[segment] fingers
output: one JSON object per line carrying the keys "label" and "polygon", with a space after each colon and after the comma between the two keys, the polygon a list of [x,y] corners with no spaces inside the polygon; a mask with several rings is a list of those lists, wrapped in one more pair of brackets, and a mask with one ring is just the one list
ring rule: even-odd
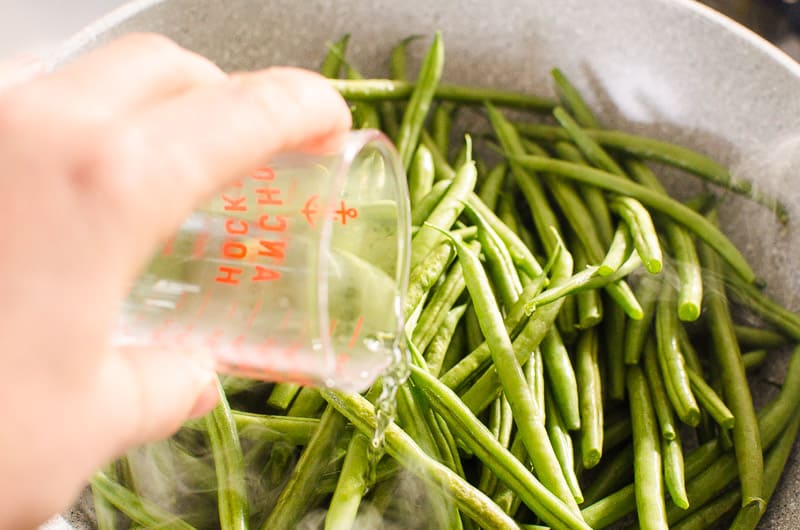
{"label": "fingers", "polygon": [[35,56],[23,56],[11,60],[0,62],[0,93],[7,89],[33,79],[44,72],[44,64],[41,59]]}
{"label": "fingers", "polygon": [[172,232],[189,211],[225,185],[264,164],[275,154],[284,151],[327,147],[351,127],[350,113],[345,102],[323,77],[307,71],[289,68],[275,68],[258,73],[233,76],[231,83],[197,88],[141,113],[124,127],[122,136],[112,140],[118,146],[108,149],[109,164],[126,165],[122,160],[130,160],[128,176],[113,175],[123,187],[116,193],[124,197],[128,214],[136,221],[137,236],[146,241],[158,240]]}
{"label": "fingers", "polygon": [[178,351],[169,351],[138,348],[126,348],[114,351],[107,361],[112,367],[101,372],[101,376],[106,378],[105,384],[101,384],[98,399],[108,400],[102,407],[116,411],[126,411],[125,415],[106,415],[111,421],[116,437],[108,437],[109,441],[119,440],[120,446],[110,448],[110,452],[118,454],[132,447],[170,437],[186,420],[206,415],[218,402],[217,377],[213,369],[213,361],[201,355]]}
{"label": "fingers", "polygon": [[154,34],[132,34],[121,38],[104,47],[94,51],[46,77],[39,84],[38,88],[60,100],[84,107],[82,111],[102,113],[106,115],[128,111],[149,103],[154,103],[173,96],[198,85],[224,82],[228,76],[208,60],[179,46],[165,37]]}

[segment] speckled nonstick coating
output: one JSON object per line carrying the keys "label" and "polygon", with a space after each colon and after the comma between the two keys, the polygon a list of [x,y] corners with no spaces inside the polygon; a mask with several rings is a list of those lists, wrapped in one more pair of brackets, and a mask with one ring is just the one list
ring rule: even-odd
{"label": "speckled nonstick coating", "polygon": [[[767,283],[769,292],[793,309],[800,309],[799,255],[800,179],[800,66],[758,36],[705,7],[686,0],[606,0],[598,3],[579,0],[373,0],[369,1],[295,0],[146,0],[128,4],[68,41],[54,61],[59,63],[128,31],[155,31],[167,35],[184,46],[208,56],[226,70],[249,69],[276,64],[291,64],[317,68],[327,43],[348,32],[352,35],[348,53],[365,75],[385,75],[389,50],[399,39],[414,34],[429,35],[442,28],[446,46],[446,81],[530,91],[542,95],[554,95],[548,72],[557,65],[580,87],[606,126],[640,132],[691,146],[708,154],[789,203],[792,218],[787,228],[778,225],[769,211],[737,199],[726,199],[722,212],[722,224]],[[800,462],[796,453],[763,521],[761,528],[800,529]],[[682,196],[698,186],[686,176],[676,183],[673,172],[665,171],[672,190]],[[761,376],[766,380],[779,381],[785,359],[776,359]],[[758,398],[771,385],[758,384],[753,392]],[[417,53],[424,49],[424,42],[412,49]]]}

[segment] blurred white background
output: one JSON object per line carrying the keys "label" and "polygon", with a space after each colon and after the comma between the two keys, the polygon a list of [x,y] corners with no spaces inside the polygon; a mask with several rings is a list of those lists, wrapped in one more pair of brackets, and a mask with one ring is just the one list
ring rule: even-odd
{"label": "blurred white background", "polygon": [[124,3],[124,0],[0,0],[0,60],[19,53],[46,53],[89,23],[109,11]]}

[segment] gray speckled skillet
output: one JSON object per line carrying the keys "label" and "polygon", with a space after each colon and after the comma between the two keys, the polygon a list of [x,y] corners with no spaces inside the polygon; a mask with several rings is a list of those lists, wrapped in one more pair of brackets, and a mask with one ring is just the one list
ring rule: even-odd
{"label": "gray speckled skillet", "polygon": [[[350,54],[366,74],[382,75],[390,47],[402,37],[443,29],[447,51],[446,80],[554,94],[549,79],[549,69],[557,65],[575,81],[608,126],[624,128],[691,145],[711,155],[790,203],[793,216],[788,228],[780,228],[767,212],[737,200],[727,200],[722,213],[724,224],[776,296],[794,309],[800,309],[799,252],[800,178],[800,66],[753,33],[697,3],[686,0],[606,0],[598,3],[579,0],[403,0],[340,1],[328,0],[144,0],[132,2],[83,31],[65,45],[55,62],[65,61],[124,32],[156,30],[209,57],[225,69],[250,69],[273,64],[292,64],[317,67],[327,42],[347,32],[352,33]],[[765,528],[800,528],[800,461],[796,455],[761,527]],[[776,361],[764,377],[779,379],[783,362]],[[685,194],[686,179],[677,187],[672,181],[673,190]]]}

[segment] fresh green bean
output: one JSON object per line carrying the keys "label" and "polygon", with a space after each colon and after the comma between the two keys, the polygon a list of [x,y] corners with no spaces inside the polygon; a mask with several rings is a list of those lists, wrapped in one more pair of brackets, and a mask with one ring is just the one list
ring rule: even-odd
{"label": "fresh green bean", "polygon": [[466,303],[451,309],[447,314],[444,322],[437,331],[425,353],[429,371],[433,374],[437,376],[441,373],[447,351],[457,327],[467,308]]}
{"label": "fresh green bean", "polygon": [[519,236],[512,231],[499,220],[492,210],[485,205],[476,194],[472,193],[467,200],[469,205],[476,211],[483,216],[496,232],[508,249],[513,261],[519,270],[525,273],[531,279],[535,279],[542,275],[543,271],[542,267],[525,244],[519,238]]}
{"label": "fresh green bean", "polygon": [[[673,254],[680,284],[678,299],[678,310],[679,318],[684,321],[694,321],[699,317],[702,303],[702,273],[693,240],[687,230],[671,221],[666,221],[664,228],[665,233]],[[666,191],[656,176],[645,164],[638,160],[628,160],[627,165],[629,173],[640,183],[666,195]]]}
{"label": "fresh green bean", "polygon": [[411,218],[412,227],[420,227],[435,209],[451,186],[453,180],[441,180],[434,183],[431,189],[412,209],[412,220]]}
{"label": "fresh green bean", "polygon": [[732,431],[733,440],[742,487],[742,508],[754,503],[763,508],[764,502],[762,494],[763,460],[760,436],[752,399],[747,382],[739,348],[735,335],[724,289],[720,279],[722,268],[718,258],[706,244],[700,247],[701,261],[707,273],[704,278],[704,282],[707,287],[706,303],[708,308],[710,330],[723,383],[725,399],[736,419]]}
{"label": "fresh green bean", "polygon": [[[451,167],[458,167],[462,164],[467,160],[467,148],[463,143],[458,149],[452,159]],[[476,161],[476,167],[477,165],[477,159]]]}
{"label": "fresh green bean", "polygon": [[645,342],[643,354],[642,365],[643,371],[647,381],[651,396],[655,413],[658,420],[661,436],[666,440],[674,440],[677,436],[677,430],[675,426],[673,411],[667,396],[665,386],[665,382],[658,364],[655,342],[651,338]]}
{"label": "fresh green bean", "polygon": [[445,242],[440,242],[428,252],[424,261],[420,261],[412,269],[409,275],[409,282],[406,295],[404,302],[403,313],[407,318],[415,311],[437,279],[443,274],[452,258],[452,247]]}
{"label": "fresh green bean", "polygon": [[603,417],[603,409],[602,386],[598,361],[599,341],[596,329],[588,329],[580,333],[576,347],[577,380],[579,389],[581,428],[580,433],[580,451],[584,469],[591,469],[598,464],[602,455]]}
{"label": "fresh green bean", "polygon": [[738,302],[786,335],[795,341],[800,341],[800,315],[792,312],[783,307],[755,285],[746,282],[739,278],[726,276],[725,286],[729,295]]}
{"label": "fresh green bean", "polygon": [[351,438],[337,484],[328,508],[325,520],[325,530],[350,530],[354,525],[361,501],[368,487],[366,478],[369,466],[366,456],[369,449],[369,439],[364,435],[356,432]]}
{"label": "fresh green bean", "polygon": [[[488,427],[493,436],[502,447],[508,448],[510,444],[510,440],[513,423],[513,415],[507,399],[503,394],[493,402],[490,410]],[[482,465],[477,487],[491,497],[497,485],[497,478],[487,466]]]}
{"label": "fresh green bean", "polygon": [[559,410],[564,423],[568,430],[577,430],[581,428],[581,411],[578,381],[567,349],[563,342],[557,329],[552,327],[541,342],[540,350],[556,406]]}
{"label": "fresh green bean", "polygon": [[519,235],[521,223],[519,218],[516,214],[516,209],[511,194],[504,194],[498,198],[497,204],[495,210],[498,217],[502,222],[506,226],[512,231]]}
{"label": "fresh green bean", "polygon": [[[786,467],[787,462],[795,443],[800,425],[800,415],[795,413],[784,431],[776,443],[765,457],[764,480],[763,488],[765,500],[768,504]],[[740,511],[732,522],[730,528],[737,530],[749,529],[755,530],[764,512],[756,510]]]}
{"label": "fresh green bean", "polygon": [[[604,285],[606,292],[609,296],[618,306],[622,308],[628,317],[632,320],[642,320],[644,317],[644,311],[639,301],[630,286],[625,281],[616,281]],[[635,255],[636,260],[632,261],[630,257],[619,271],[621,271],[628,264],[635,264],[637,269],[642,264],[637,255]]]}
{"label": "fresh green bean", "polygon": [[578,508],[569,488],[547,437],[546,431],[536,404],[525,382],[523,373],[514,351],[511,340],[506,330],[497,302],[491,294],[491,287],[478,258],[462,242],[451,238],[461,262],[467,287],[477,316],[491,353],[494,367],[513,410],[516,424],[523,438],[523,442],[543,484],[568,506],[577,512]]}
{"label": "fresh green bean", "polygon": [[[103,494],[102,485],[95,486],[94,482],[90,481],[95,518],[96,522],[97,530],[115,530],[117,527],[117,513],[112,503]],[[116,462],[105,466],[99,473],[103,474],[99,481],[106,480],[115,486],[118,486],[118,477]]]}
{"label": "fresh green bean", "polygon": [[[603,191],[593,186],[582,185],[578,187],[581,196],[585,202],[595,223],[595,227],[602,242],[606,246],[610,244],[612,236],[612,222],[610,213],[607,203],[607,199]],[[565,141],[561,141],[554,144],[554,150],[557,157],[563,160],[584,165],[588,164],[579,150],[572,143]]]}
{"label": "fresh green bean", "polygon": [[[668,164],[698,176],[712,183],[747,197],[775,212],[779,219],[784,223],[788,221],[788,209],[780,201],[759,191],[748,181],[731,175],[728,169],[710,158],[690,149],[668,142],[615,130],[586,129],[586,133],[598,143],[608,148],[620,151],[627,154]],[[522,134],[538,139],[552,141],[564,140],[569,137],[565,132],[557,127],[528,123],[515,124]]]}
{"label": "fresh green bean", "polygon": [[283,416],[277,415],[265,415],[232,410],[232,416],[240,437],[247,438],[251,437],[268,442],[281,441],[296,446],[301,446],[307,444],[317,427],[319,422],[316,418]]}
{"label": "fresh green bean", "polygon": [[[470,160],[460,167],[452,183],[412,240],[412,247],[411,268],[425,259],[428,252],[446,239],[436,228],[447,230],[453,225],[463,210],[467,197],[472,191],[475,185],[477,176],[474,163]],[[468,137],[467,142],[471,143]]]}
{"label": "fresh green bean", "polygon": [[[395,425],[390,425],[386,431],[385,443],[387,452],[405,467],[430,484],[441,489],[453,497],[462,512],[480,524],[487,527],[512,530],[518,527],[513,519],[499,509],[482,493],[449,469],[426,454],[405,432]],[[330,404],[343,414],[363,434],[371,436],[375,429],[376,423],[374,408],[367,400],[356,394],[335,393],[327,390],[322,393]]]}
{"label": "fresh green bean", "polygon": [[701,215],[680,203],[655,191],[613,174],[604,171],[554,159],[529,155],[525,156],[517,156],[512,154],[507,156],[520,165],[535,171],[542,171],[589,184],[635,198],[645,205],[656,211],[660,212],[687,228],[717,252],[746,284],[755,282],[756,278],[751,268],[739,251],[728,238],[721,233],[719,229]]}
{"label": "fresh green bean", "polygon": [[[429,424],[425,416],[429,406],[425,397],[418,389],[409,385],[402,385],[397,389],[396,404],[396,412],[397,422],[414,442],[436,459],[442,458],[439,447]],[[377,392],[374,396],[366,395],[370,402],[376,402]],[[370,449],[374,454],[377,450],[371,445]],[[408,348],[413,348],[413,344],[409,344]]]}
{"label": "fresh green bean", "polygon": [[[487,100],[497,106],[543,113],[548,112],[553,108],[554,102],[548,99],[529,94],[504,90],[449,84],[440,84],[435,88],[434,99],[469,105],[483,105]],[[370,79],[358,81],[331,80],[332,85],[347,100],[365,101],[404,100],[411,95],[416,85],[408,82],[386,79]]]}
{"label": "fresh green bean", "polygon": [[717,497],[711,502],[704,505],[702,509],[694,512],[684,519],[672,526],[673,530],[706,530],[714,527],[716,522],[736,508],[736,505],[740,503],[741,494],[738,489],[733,489]]}
{"label": "fresh green bean", "polygon": [[[577,329],[581,330],[590,328],[600,323],[603,318],[603,306],[599,290],[592,289],[580,290],[575,296],[577,308]],[[572,245],[576,269],[581,270],[588,267],[588,261],[583,247],[579,244]],[[592,267],[595,271],[597,267]]]}
{"label": "fresh green bean", "polygon": [[643,316],[640,320],[633,320],[628,322],[625,332],[624,345],[624,360],[626,364],[638,364],[656,309],[656,304],[661,287],[660,280],[649,276],[645,276],[641,278],[636,290],[636,298],[641,304]]}
{"label": "fresh green bean", "polygon": [[600,263],[598,269],[598,274],[605,276],[612,274],[621,267],[630,254],[632,243],[630,233],[624,223],[619,223],[614,233],[610,247]]}
{"label": "fresh green bean", "polygon": [[546,385],[545,380],[543,361],[540,348],[535,348],[531,352],[528,361],[522,368],[532,396],[537,404],[539,404],[538,411],[541,415],[541,418],[544,422],[546,415],[544,405],[544,394]]}
{"label": "fresh green bean", "polygon": [[[633,512],[636,508],[635,488],[634,484],[629,484],[606,497],[584,508],[582,514],[586,522],[594,528],[603,528]],[[715,439],[697,448],[688,454],[685,461],[685,477],[689,479],[704,471],[714,462],[718,460],[721,450],[719,443]]]}
{"label": "fresh green bean", "polygon": [[545,424],[549,439],[571,491],[577,503],[582,504],[585,500],[576,474],[572,439],[564,422],[559,409],[556,405],[550,389],[545,387]]}
{"label": "fresh green bean", "polygon": [[477,194],[486,206],[495,211],[501,190],[506,178],[508,167],[505,162],[500,162],[492,168],[480,185]]}
{"label": "fresh green bean", "polygon": [[693,427],[699,425],[700,415],[700,409],[693,394],[684,358],[680,349],[677,313],[675,306],[675,295],[673,287],[667,282],[663,282],[660,298],[656,305],[655,321],[657,345],[657,356],[667,395],[678,417],[685,423]]}
{"label": "fresh green bean", "polygon": [[408,45],[414,41],[422,37],[421,35],[411,35],[400,40],[397,44],[393,46],[390,53],[389,68],[391,77],[396,80],[403,81],[408,81],[407,52]]}
{"label": "fresh green bean", "polygon": [[[446,386],[456,389],[463,385],[467,381],[477,372],[486,367],[491,357],[488,346],[485,342],[478,347],[472,350],[465,356],[452,368],[442,375],[441,379]],[[524,290],[518,301],[508,314],[504,323],[510,335],[516,339],[527,322],[526,306],[531,297],[535,296],[542,284],[530,283]]]}
{"label": "fresh green bean", "polygon": [[662,477],[662,460],[660,439],[650,394],[643,374],[638,366],[629,366],[627,370],[627,386],[632,424],[634,453],[634,486],[638,520],[641,527],[649,529],[668,529]]}
{"label": "fresh green bean", "polygon": [[[374,129],[381,129],[381,124],[379,114],[376,105],[370,102],[357,102],[352,105],[353,124],[355,128]],[[342,60],[345,67],[347,78],[353,80],[364,79],[358,70],[346,62],[342,55]],[[336,52],[333,48],[331,51]]]}
{"label": "fresh green bean", "polygon": [[578,91],[561,70],[555,68],[551,70],[551,74],[555,82],[556,90],[560,100],[572,113],[579,124],[584,127],[590,127],[597,128],[600,126],[598,121]]}
{"label": "fresh green bean", "polygon": [[[500,435],[500,422],[502,402],[502,396],[500,396],[490,405],[489,416],[487,427],[493,438],[498,439]],[[497,484],[497,477],[491,471],[489,467],[481,464],[477,485],[478,489],[490,496],[491,496]]]}
{"label": "fresh green bean", "polygon": [[218,504],[220,523],[222,530],[244,529],[248,528],[248,519],[249,507],[247,501],[244,465],[242,451],[236,426],[232,416],[229,404],[219,381],[216,381],[219,395],[219,402],[212,412],[205,417],[207,430],[216,471]]}
{"label": "fresh green bean", "polygon": [[489,465],[501,481],[511,487],[528,507],[549,524],[556,527],[579,528],[587,528],[570,506],[574,501],[569,504],[565,503],[557,497],[528,471],[525,466],[506,449],[501,446],[488,430],[466,407],[453,392],[427,373],[412,366],[412,378],[424,391],[429,398],[432,406],[445,418],[457,437],[461,439],[485,465]]}
{"label": "fresh green bean", "polygon": [[433,185],[435,171],[433,159],[429,149],[424,144],[420,144],[417,149],[412,162],[408,177],[409,197],[412,208],[420,202],[430,191]]}
{"label": "fresh green bean", "polygon": [[625,374],[624,351],[624,341],[626,321],[624,310],[618,304],[607,303],[604,312],[604,334],[608,368],[607,375],[607,384],[608,394],[611,399],[619,401],[623,400],[625,396]]}
{"label": "fresh green bean", "polygon": [[[478,230],[476,226],[465,226],[462,228],[456,228],[450,231],[453,235],[460,238],[465,241],[475,242],[478,234]],[[476,247],[476,251],[478,251],[480,247]],[[458,222],[456,226],[458,226]]]}
{"label": "fresh green bean", "polygon": [[438,430],[444,439],[450,457],[453,464],[452,468],[460,477],[464,478],[465,474],[459,453],[458,444],[445,420],[431,409],[430,408],[429,416],[434,418],[438,426]]}
{"label": "fresh green bean", "polygon": [[685,480],[684,457],[680,437],[678,436],[671,440],[662,440],[662,453],[664,472],[664,482],[671,499],[676,507],[686,510],[689,506],[689,502],[686,491]]}
{"label": "fresh green bean", "polygon": [[[684,326],[678,326],[679,347],[684,356],[686,362],[686,366],[695,373],[702,376],[704,373],[704,367],[696,350],[692,343]],[[717,437],[717,430],[714,424],[714,420],[703,406],[701,400],[700,420],[696,430],[698,441],[702,443]],[[696,396],[698,391],[695,391]]]}
{"label": "fresh green bean", "polygon": [[[592,215],[573,185],[567,181],[544,174],[543,179],[565,218],[572,229],[574,234],[585,250],[589,262],[598,264],[603,254],[603,244]],[[535,144],[522,141],[527,153],[546,156],[546,152]]]}
{"label": "fresh green bean", "polygon": [[293,401],[300,391],[301,387],[300,385],[292,383],[278,383],[273,388],[267,400],[268,407],[281,411],[285,411],[289,409]]}
{"label": "fresh green bean", "polygon": [[586,290],[592,290],[599,282],[595,280],[599,279],[603,282],[608,283],[607,278],[598,278],[596,274],[597,267],[592,266],[588,266],[576,273],[563,282],[557,285],[553,285],[528,300],[527,307],[527,312],[532,313],[539,307],[544,306],[555,301]]}
{"label": "fresh green bean", "polygon": [[722,400],[706,382],[701,376],[691,369],[687,369],[692,388],[697,398],[705,409],[723,429],[732,429],[735,422],[734,416]]}
{"label": "fresh green bean", "polygon": [[553,115],[572,141],[580,151],[585,158],[594,166],[598,168],[622,177],[627,176],[619,165],[598,143],[594,141],[565,109],[559,106],[553,110]]}
{"label": "fresh green bean", "polygon": [[346,420],[334,407],[328,406],[320,419],[319,426],[301,455],[287,483],[281,492],[272,511],[262,525],[262,530],[277,528],[293,528],[309,508],[308,501],[313,495],[331,451],[344,431]]}
{"label": "fresh green bean", "polygon": [[[521,498],[514,492],[515,491],[500,481],[493,497],[494,502],[504,511],[513,517],[519,509],[521,504]],[[519,461],[527,465],[529,461],[525,448],[520,436],[515,435],[510,448],[511,455]]]}
{"label": "fresh green bean", "polygon": [[337,78],[340,73],[350,36],[349,34],[345,34],[338,40],[333,43],[328,44],[329,50],[319,68],[319,73],[325,77],[330,78]]}
{"label": "fresh green bean", "polygon": [[478,319],[474,305],[470,305],[467,309],[464,319],[465,321],[465,327],[468,349],[471,351],[478,349],[485,341]]}
{"label": "fresh green bean", "polygon": [[[554,229],[560,234],[562,233],[556,216],[550,206],[538,177],[525,169],[513,158],[509,158],[511,170],[520,189],[528,202],[534,222],[535,228],[548,256],[552,255],[556,248],[557,243],[552,230]],[[486,108],[494,131],[504,151],[516,156],[524,155],[525,151],[521,139],[512,125],[493,105],[487,103]]]}
{"label": "fresh green bean", "polygon": [[460,477],[464,478],[465,474],[462,466],[455,441],[450,435],[449,428],[445,422],[440,422],[437,413],[429,408],[425,412],[429,430],[438,449],[439,460]]}
{"label": "fresh green bean", "polygon": [[661,271],[663,263],[662,253],[655,228],[648,212],[639,201],[626,197],[615,197],[610,203],[610,209],[619,215],[626,224],[635,248],[649,273],[656,274]]}
{"label": "fresh green bean", "polygon": [[745,349],[750,348],[762,348],[769,349],[782,347],[790,344],[789,339],[784,335],[770,329],[734,324],[734,331],[741,348]]}
{"label": "fresh green bean", "polygon": [[[425,351],[443,323],[449,311],[464,291],[465,285],[460,263],[455,261],[441,283],[435,290],[423,309],[413,331],[412,340],[421,351]],[[469,243],[470,248],[475,252],[479,252],[480,246],[477,242]]]}
{"label": "fresh green bean", "polygon": [[183,521],[154,503],[145,499],[110,479],[105,473],[97,471],[90,481],[93,490],[99,493],[105,499],[136,523],[142,525],[146,528],[154,528],[174,530],[194,530],[194,527]]}
{"label": "fresh green bean", "polygon": [[422,131],[425,119],[429,111],[438,84],[442,74],[444,63],[444,46],[441,33],[437,31],[420,69],[419,78],[411,94],[400,125],[395,143],[404,168],[408,170]]}
{"label": "fresh green bean", "polygon": [[287,412],[287,416],[304,418],[309,417],[314,417],[318,416],[325,402],[320,395],[318,389],[311,387],[303,387],[299,394],[295,399],[290,408]]}
{"label": "fresh green bean", "polygon": [[440,102],[435,108],[433,113],[431,125],[431,134],[439,150],[443,154],[448,153],[450,145],[449,143],[453,122],[453,115],[457,107],[451,103],[447,102]]}
{"label": "fresh green bean", "polygon": [[556,327],[560,334],[565,344],[573,345],[578,336],[577,315],[577,300],[575,296],[567,296],[564,300],[562,308],[556,320]]}
{"label": "fresh green bean", "polygon": [[742,358],[743,365],[746,370],[750,370],[755,369],[759,367],[763,364],[767,357],[767,350],[755,350],[743,353]]}
{"label": "fresh green bean", "polygon": [[467,203],[464,210],[465,215],[478,227],[478,236],[487,266],[487,271],[493,285],[496,289],[503,308],[508,311],[517,300],[522,292],[522,285],[509,252],[496,233],[484,218]]}
{"label": "fresh green bean", "polygon": [[[563,298],[538,308],[527,321],[519,334],[513,342],[514,351],[518,363],[524,363],[529,360],[531,351],[540,345],[543,339],[550,331],[556,318],[562,307]],[[473,412],[478,413],[484,409],[501,391],[500,381],[495,366],[488,369],[461,397],[463,401]],[[571,255],[561,246],[561,250],[556,254],[557,258],[552,267],[551,283],[556,286],[567,278],[572,273],[573,262]],[[472,365],[478,364],[473,361]]]}
{"label": "fresh green bean", "polygon": [[446,153],[440,152],[435,141],[428,132],[427,130],[423,129],[421,133],[420,140],[429,150],[433,156],[436,173],[435,177],[437,181],[440,180],[452,180],[455,176],[456,172],[450,165],[446,157]]}

